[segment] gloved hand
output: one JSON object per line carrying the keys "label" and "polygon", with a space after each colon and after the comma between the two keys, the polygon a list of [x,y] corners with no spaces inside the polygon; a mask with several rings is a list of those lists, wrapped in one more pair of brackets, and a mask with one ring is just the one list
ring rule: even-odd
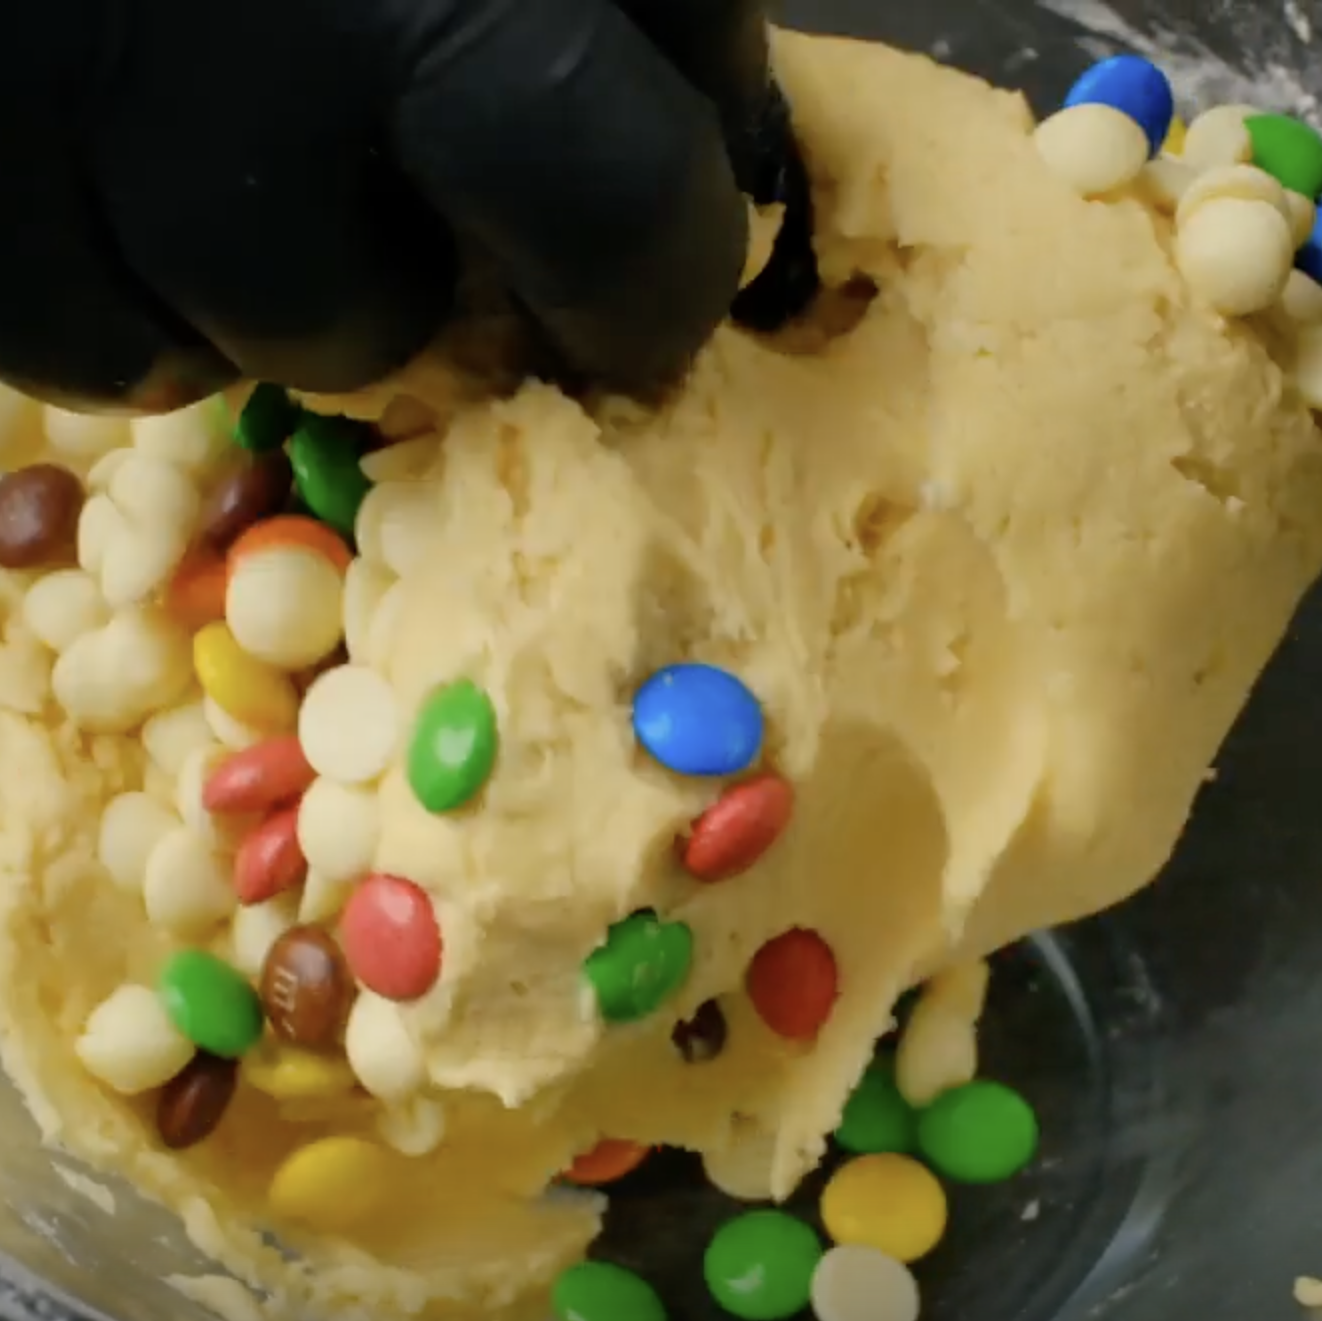
{"label": "gloved hand", "polygon": [[0,376],[30,393],[78,407],[172,408],[242,375],[311,390],[341,392],[375,381],[423,347],[450,307],[456,272],[455,233],[478,245],[574,369],[628,389],[678,372],[730,307],[746,254],[746,209],[737,184],[769,201],[784,189],[787,121],[767,75],[766,26],[757,0],[11,0],[0,12],[6,78],[0,83]]}

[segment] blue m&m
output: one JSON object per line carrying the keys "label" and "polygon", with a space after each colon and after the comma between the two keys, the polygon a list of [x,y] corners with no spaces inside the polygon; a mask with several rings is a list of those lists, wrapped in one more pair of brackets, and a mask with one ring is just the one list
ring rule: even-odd
{"label": "blue m&m", "polygon": [[737,774],[752,765],[759,755],[764,731],[763,715],[757,699],[737,677],[720,668],[700,663],[680,663],[655,672],[638,690],[633,706],[633,728],[638,741],[659,764],[676,773],[693,776],[720,777]]}
{"label": "blue m&m", "polygon": [[1140,125],[1148,139],[1152,154],[1159,152],[1169,132],[1174,116],[1174,96],[1169,80],[1158,67],[1140,56],[1125,54],[1105,59],[1086,71],[1075,83],[1065,98],[1066,108],[1082,104],[1101,104],[1117,109]]}
{"label": "blue m&m", "polygon": [[1322,283],[1322,207],[1317,212],[1312,231],[1309,237],[1296,253],[1295,266],[1318,283]]}

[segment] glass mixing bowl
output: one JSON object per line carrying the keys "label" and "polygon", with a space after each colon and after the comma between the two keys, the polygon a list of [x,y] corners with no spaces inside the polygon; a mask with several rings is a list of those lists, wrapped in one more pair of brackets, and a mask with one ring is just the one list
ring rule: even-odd
{"label": "glass mixing bowl", "polygon": [[[1014,1083],[1035,1101],[1044,1127],[1043,1155],[1030,1171],[1005,1187],[955,1192],[950,1237],[921,1269],[928,1321],[1298,1321],[1292,1278],[1322,1265],[1322,1023],[1322,594],[1306,605],[1220,758],[1175,858],[1155,885],[1116,912],[1021,944],[999,956],[983,1038],[986,1072]],[[1322,88],[1322,47],[1310,45],[1314,23],[1322,29],[1322,0],[1113,0],[1113,8],[1088,0],[938,0],[910,6],[881,0],[800,0],[784,5],[789,24],[893,41],[1027,90],[1041,112],[1057,104],[1072,78],[1096,57],[1128,45],[1157,59],[1171,72],[1187,107],[1233,99],[1312,115],[1311,80]],[[162,1282],[163,1275],[207,1269],[166,1214],[113,1184],[118,1212],[108,1218],[59,1176],[15,1093],[0,1086],[0,1275],[13,1283],[0,1312],[17,1317],[133,1321],[202,1321],[208,1315]],[[674,1153],[657,1159],[619,1187],[600,1254],[638,1269],[660,1286],[675,1321],[720,1321],[701,1283],[701,1253],[710,1233],[735,1207],[704,1184],[696,1160]],[[820,1176],[795,1201],[810,1216]]]}

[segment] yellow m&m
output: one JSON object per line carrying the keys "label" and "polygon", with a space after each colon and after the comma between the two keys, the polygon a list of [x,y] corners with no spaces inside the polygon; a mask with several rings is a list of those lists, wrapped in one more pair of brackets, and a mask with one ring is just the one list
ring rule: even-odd
{"label": "yellow m&m", "polygon": [[831,1179],[822,1194],[820,1209],[825,1228],[836,1243],[869,1246],[905,1264],[929,1254],[943,1236],[947,1221],[947,1200],[941,1184],[924,1166],[906,1156],[891,1154],[863,1155],[841,1167]]}
{"label": "yellow m&m", "polygon": [[322,1231],[339,1232],[373,1217],[388,1199],[395,1181],[394,1159],[384,1147],[360,1137],[345,1135],[320,1139],[295,1151],[278,1167],[268,1190],[268,1203],[275,1213]]}
{"label": "yellow m&m", "polygon": [[251,656],[241,648],[226,624],[215,621],[200,630],[193,639],[194,668],[201,687],[227,714],[244,724],[269,732],[292,731],[298,716],[298,697],[291,679],[282,671]]}

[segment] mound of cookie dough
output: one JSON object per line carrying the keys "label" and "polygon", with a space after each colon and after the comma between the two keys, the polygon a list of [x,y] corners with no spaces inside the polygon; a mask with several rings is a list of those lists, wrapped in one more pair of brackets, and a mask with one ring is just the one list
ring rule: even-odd
{"label": "mound of cookie dough", "polygon": [[[775,53],[813,181],[824,302],[868,279],[878,291],[855,320],[771,340],[722,329],[676,397],[655,411],[613,398],[578,404],[543,383],[477,400],[433,361],[355,400],[291,400],[261,388],[234,420],[213,402],[160,420],[92,420],[9,401],[0,500],[0,1003],[4,1060],[49,1139],[177,1208],[189,1233],[274,1316],[540,1320],[552,1281],[594,1238],[604,1201],[589,1185],[658,1143],[739,1159],[744,1189],[783,1197],[815,1163],[902,990],[1034,930],[1113,904],[1151,879],[1171,851],[1210,760],[1322,562],[1322,440],[1276,336],[1218,310],[1180,275],[1169,211],[1137,185],[1089,201],[1043,159],[1024,102],[922,58],[844,42],[781,36]],[[179,1286],[240,1314],[227,1285],[201,1278]]]}

